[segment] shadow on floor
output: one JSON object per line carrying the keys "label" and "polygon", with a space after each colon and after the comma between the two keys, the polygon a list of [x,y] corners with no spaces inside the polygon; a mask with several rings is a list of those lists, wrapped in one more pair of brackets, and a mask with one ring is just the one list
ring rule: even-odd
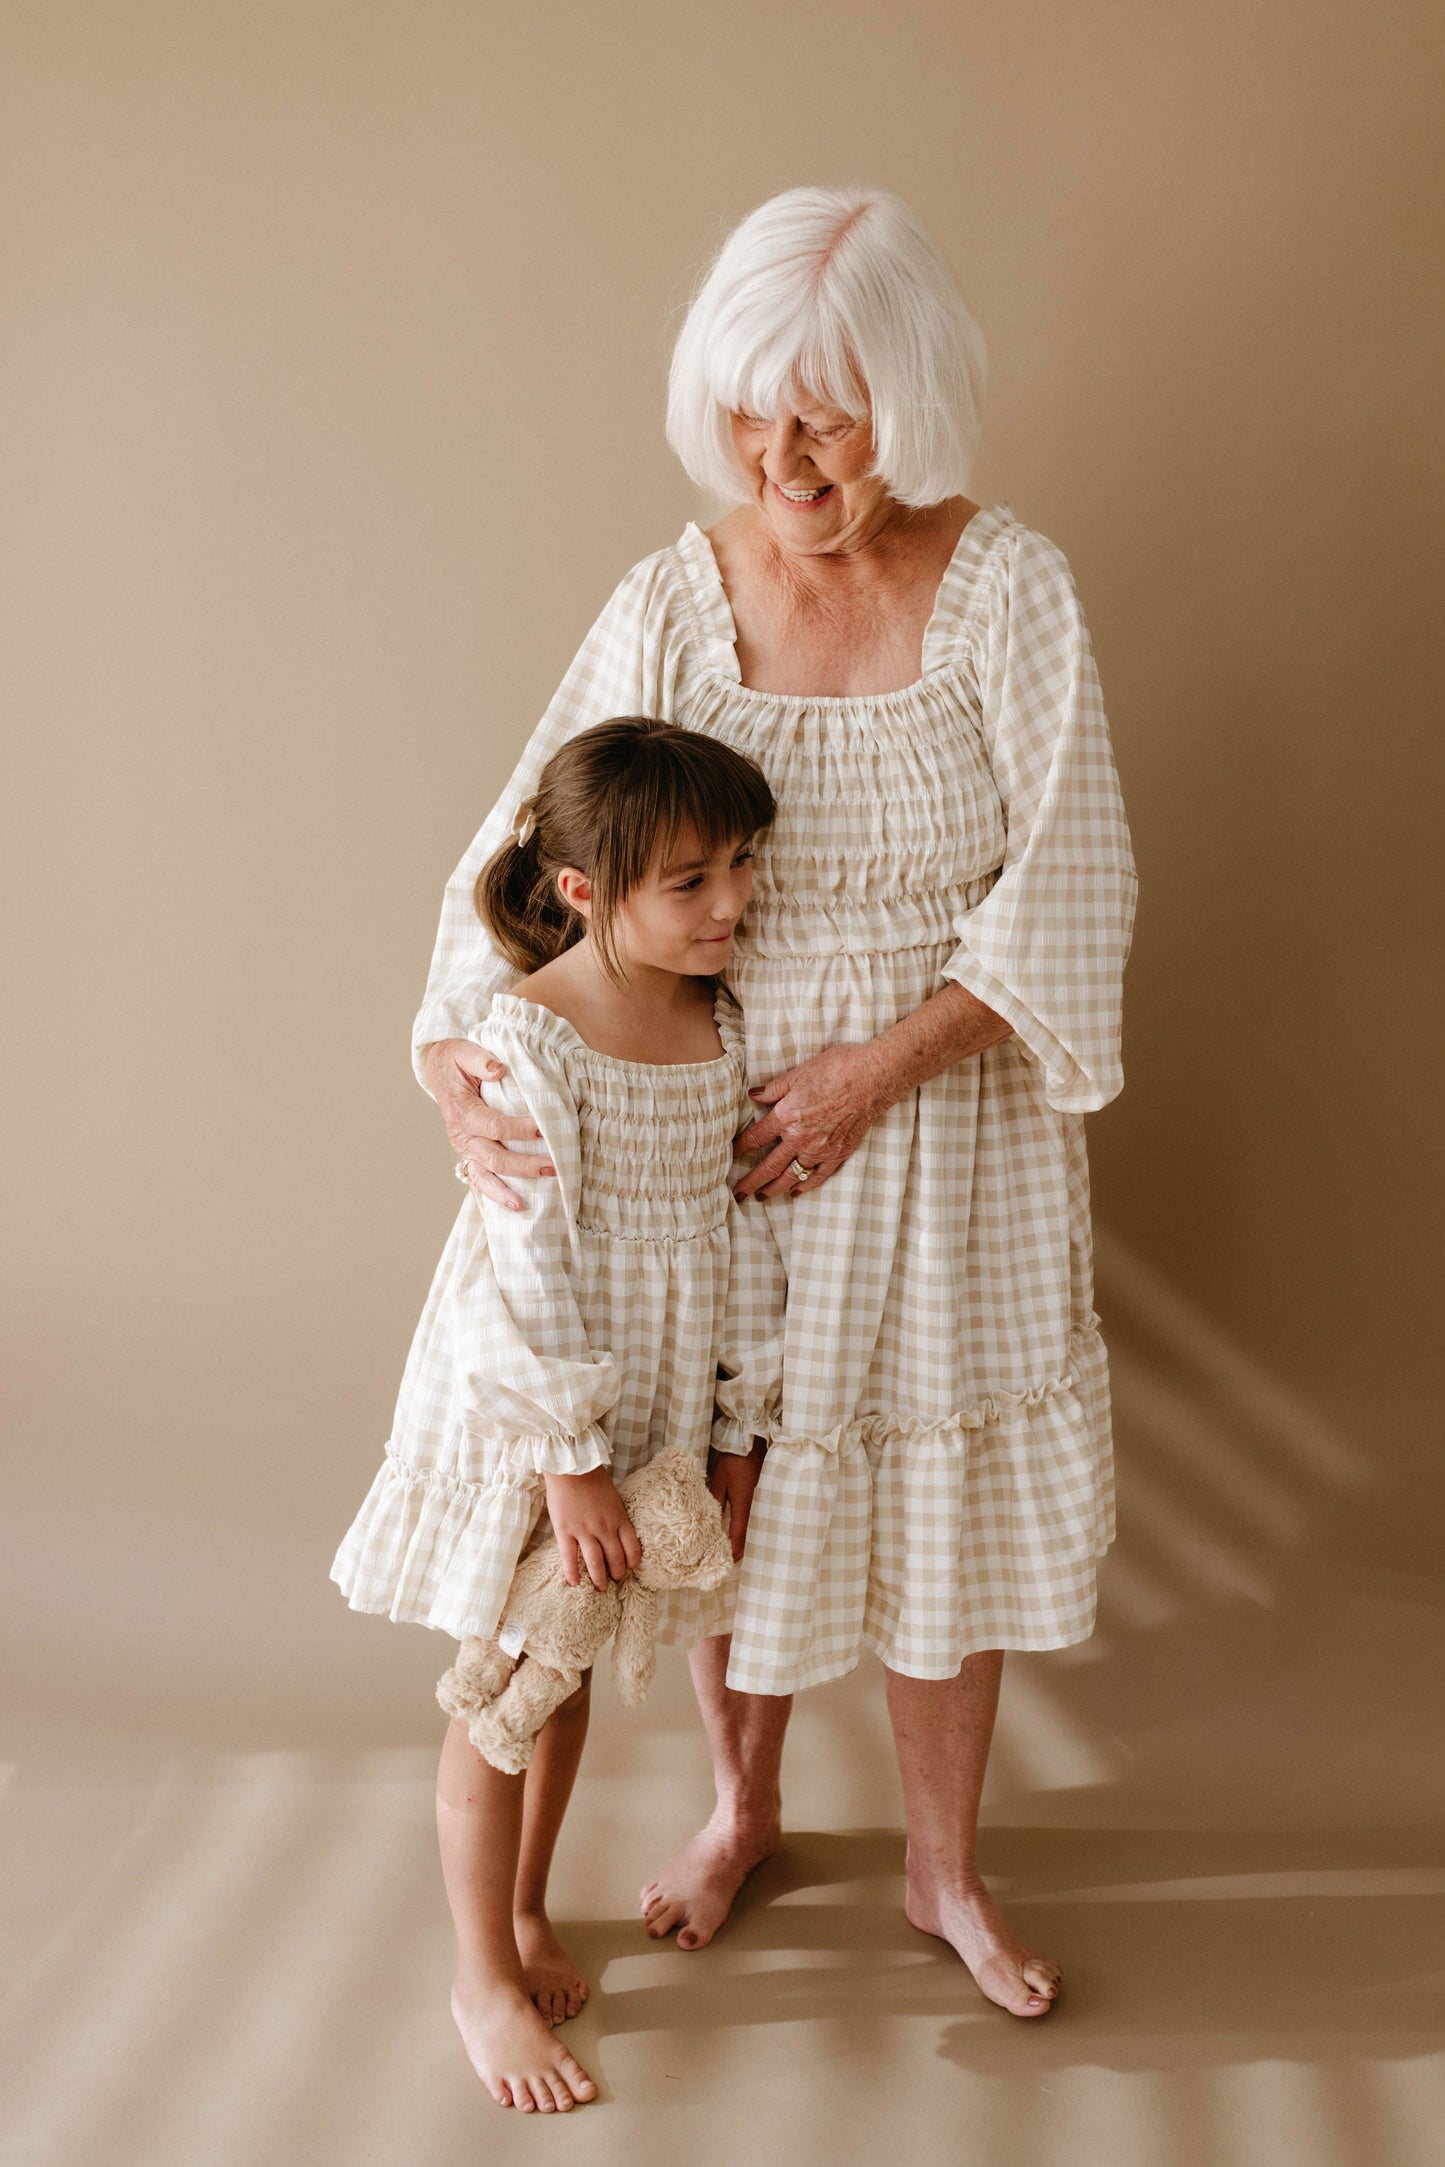
{"label": "shadow on floor", "polygon": [[989,1879],[1026,1935],[1065,1967],[1066,1994],[1046,2019],[1018,2020],[984,2001],[949,1950],[910,1927],[901,1912],[904,1842],[896,1832],[798,1833],[750,1880],[729,1927],[708,1952],[682,1953],[671,1943],[640,1949],[637,1920],[581,1922],[567,1929],[569,1946],[600,1989],[583,2023],[592,2041],[628,2033],[832,2019],[855,2030],[885,2017],[932,2017],[948,2024],[938,2051],[961,2068],[999,2070],[1016,2043],[1036,2072],[1041,2040],[1020,2037],[1048,2026],[1047,2062],[1136,2070],[1217,2059],[1223,2039],[1256,2058],[1325,2056],[1348,2050],[1407,2057],[1437,2048],[1445,2009],[1445,1846],[1438,1835],[1208,1834],[1024,1829],[988,1832]]}

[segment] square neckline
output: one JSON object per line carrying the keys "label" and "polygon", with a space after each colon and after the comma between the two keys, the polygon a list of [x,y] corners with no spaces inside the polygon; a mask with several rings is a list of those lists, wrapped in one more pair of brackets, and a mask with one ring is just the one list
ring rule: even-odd
{"label": "square neckline", "polygon": [[[918,678],[901,687],[878,692],[835,695],[770,691],[743,683],[737,652],[737,627],[717,556],[709,536],[694,519],[685,524],[682,541],[692,538],[699,571],[708,581],[712,617],[711,640],[731,651],[732,672],[715,671],[737,692],[757,700],[837,708],[897,702],[919,694],[947,669],[947,665],[926,666],[931,641],[942,622],[966,558],[972,556],[981,530],[991,527],[994,535],[1016,519],[1011,506],[1001,500],[979,508],[964,526],[941,575],[920,644],[925,666]],[[697,591],[687,550],[680,547],[685,577],[695,605],[703,599]]]}
{"label": "square neckline", "polygon": [[737,1049],[729,1047],[718,1016],[719,1006],[727,996],[719,989],[713,1003],[713,1017],[724,1047],[720,1054],[699,1062],[645,1062],[609,1054],[591,1045],[572,1022],[544,1004],[519,994],[499,990],[492,995],[492,1002],[508,1002],[535,1012],[563,1030],[593,1059],[617,1067],[660,1074],[693,1073],[713,1069],[737,1059]]}

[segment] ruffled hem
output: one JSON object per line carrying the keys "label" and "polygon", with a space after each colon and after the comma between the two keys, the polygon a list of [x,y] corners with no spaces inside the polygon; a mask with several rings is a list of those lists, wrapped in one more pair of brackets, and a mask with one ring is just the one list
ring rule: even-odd
{"label": "ruffled hem", "polygon": [[820,1433],[788,1430],[764,1414],[748,1426],[749,1444],[743,1447],[719,1443],[718,1431],[740,1432],[745,1425],[742,1418],[723,1416],[714,1424],[713,1446],[720,1450],[750,1450],[752,1436],[762,1436],[772,1449],[822,1452],[834,1456],[843,1456],[888,1442],[940,1444],[958,1433],[977,1431],[991,1425],[1007,1425],[1023,1414],[1076,1389],[1076,1372],[1105,1355],[1098,1316],[1093,1314],[1070,1334],[1067,1370],[1023,1391],[996,1390],[971,1407],[940,1418],[905,1416],[890,1412],[872,1412]]}
{"label": "ruffled hem", "polygon": [[388,1453],[356,1518],[338,1550],[330,1574],[353,1609],[448,1632],[457,1638],[492,1637],[499,1625],[516,1566],[545,1507],[541,1472],[506,1466],[480,1482],[467,1482],[436,1469],[416,1469]]}
{"label": "ruffled hem", "polygon": [[952,1677],[966,1654],[985,1647],[1049,1649],[1085,1639],[1092,1627],[1096,1565],[1115,1532],[1106,1350],[1092,1318],[1071,1338],[1068,1370],[1021,1392],[998,1392],[940,1422],[872,1413],[820,1437],[774,1431],[754,1501],[731,1621],[721,1600],[694,1606],[677,1621],[683,1638],[732,1630],[728,1683],[735,1691],[792,1693],[849,1671],[867,1646],[902,1675]]}

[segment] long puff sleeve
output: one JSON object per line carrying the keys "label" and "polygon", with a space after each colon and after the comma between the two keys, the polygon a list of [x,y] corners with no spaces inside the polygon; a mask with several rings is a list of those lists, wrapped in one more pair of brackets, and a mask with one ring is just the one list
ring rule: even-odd
{"label": "long puff sleeve", "polygon": [[481,1029],[481,1042],[506,1067],[506,1078],[485,1088],[487,1102],[503,1112],[528,1116],[542,1132],[542,1143],[523,1138],[510,1148],[544,1152],[557,1173],[521,1184],[523,1209],[516,1212],[487,1199],[476,1241],[477,1299],[456,1306],[466,1325],[456,1349],[453,1385],[455,1413],[463,1433],[480,1448],[502,1444],[507,1465],[515,1471],[539,1474],[580,1473],[610,1463],[611,1449],[602,1421],[617,1401],[621,1384],[611,1352],[591,1347],[575,1294],[580,1258],[577,1222],[581,1183],[581,1151],[577,1110],[567,1080],[562,1048],[566,1026],[537,1004],[503,995]]}
{"label": "long puff sleeve", "polygon": [[491,995],[511,982],[516,972],[494,947],[474,908],[473,893],[479,873],[516,825],[520,806],[535,790],[544,765],[563,743],[599,721],[630,715],[669,716],[679,651],[679,629],[672,620],[658,555],[637,564],[619,584],[581,646],[496,804],[447,883],[425,997],[413,1027],[413,1064],[418,1080],[426,1088],[421,1056],[428,1045],[447,1038],[476,1038]]}
{"label": "long puff sleeve", "polygon": [[1043,1068],[1048,1102],[1059,1111],[1092,1111],[1109,1102],[1123,1086],[1120,1047],[1121,983],[1132,932],[1137,880],[1091,644],[1068,562],[1056,545],[1026,527],[1011,536],[982,616],[977,661],[985,741],[1007,820],[1007,847],[1002,869],[988,897],[956,922],[959,944],[943,972],[1002,1015]]}

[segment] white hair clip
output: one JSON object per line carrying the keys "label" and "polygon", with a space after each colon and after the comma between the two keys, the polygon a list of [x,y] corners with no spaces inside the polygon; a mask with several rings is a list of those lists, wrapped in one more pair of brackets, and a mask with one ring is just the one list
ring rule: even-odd
{"label": "white hair clip", "polygon": [[536,820],[535,809],[529,806],[525,816],[516,830],[514,839],[518,847],[524,847],[528,843],[536,829]]}

